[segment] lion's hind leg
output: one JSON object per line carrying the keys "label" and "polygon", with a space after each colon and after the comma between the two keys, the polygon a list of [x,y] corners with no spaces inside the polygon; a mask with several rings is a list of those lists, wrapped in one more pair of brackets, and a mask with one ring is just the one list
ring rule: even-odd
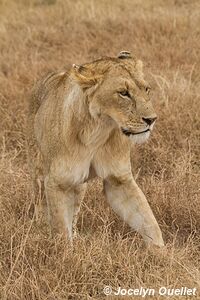
{"label": "lion's hind leg", "polygon": [[75,196],[74,213],[72,228],[73,232],[73,237],[76,237],[77,235],[77,226],[78,214],[80,210],[81,204],[85,195],[85,194],[87,187],[87,183],[82,183],[84,184],[80,184],[75,191]]}

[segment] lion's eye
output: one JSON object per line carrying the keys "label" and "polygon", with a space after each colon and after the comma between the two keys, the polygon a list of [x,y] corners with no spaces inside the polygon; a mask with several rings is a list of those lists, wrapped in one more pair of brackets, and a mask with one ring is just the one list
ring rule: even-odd
{"label": "lion's eye", "polygon": [[128,90],[122,90],[124,91],[120,91],[119,93],[122,97],[126,97],[131,98],[130,94]]}
{"label": "lion's eye", "polygon": [[145,87],[145,90],[148,95],[149,95],[151,88],[149,87]]}

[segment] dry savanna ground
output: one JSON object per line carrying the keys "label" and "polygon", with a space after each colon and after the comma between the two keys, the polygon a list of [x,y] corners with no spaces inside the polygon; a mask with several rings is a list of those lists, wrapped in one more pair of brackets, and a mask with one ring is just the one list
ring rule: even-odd
{"label": "dry savanna ground", "polygon": [[[125,288],[137,288],[141,287],[158,289],[159,287],[178,288],[182,287],[197,288],[197,296],[190,296],[189,299],[200,299],[200,275],[199,271],[200,259],[199,251],[200,217],[199,187],[200,173],[200,42],[200,1],[178,0],[118,0],[112,1],[98,0],[0,0],[0,170],[0,299],[17,300],[120,299],[120,297],[106,297],[103,293],[103,287],[109,285],[115,289],[119,286]],[[71,248],[60,238],[50,239],[49,229],[42,214],[37,222],[32,215],[32,194],[28,169],[25,137],[27,102],[29,91],[36,80],[47,71],[61,69],[73,63],[81,63],[105,55],[114,55],[122,50],[130,50],[145,62],[147,76],[154,88],[152,96],[159,118],[149,142],[133,149],[133,170],[138,183],[145,193],[161,227],[166,245],[163,251],[146,249],[140,237],[121,221],[109,207],[102,193],[102,183],[98,180],[91,181],[84,201],[78,223],[80,236]],[[146,299],[167,299],[156,294],[155,297],[146,297]],[[187,299],[173,296],[168,299]],[[121,299],[133,299],[124,295]]]}

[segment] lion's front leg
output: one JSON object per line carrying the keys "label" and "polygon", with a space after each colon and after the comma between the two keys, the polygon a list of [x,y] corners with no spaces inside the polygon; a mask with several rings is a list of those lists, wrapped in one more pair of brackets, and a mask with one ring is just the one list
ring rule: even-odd
{"label": "lion's front leg", "polygon": [[104,183],[105,193],[109,202],[111,206],[118,215],[127,223],[134,229],[139,232],[147,243],[152,243],[159,246],[163,246],[164,244],[160,228],[145,197],[143,193],[137,185],[133,178],[131,174],[121,176],[110,176],[105,179]]}
{"label": "lion's front leg", "polygon": [[56,182],[52,177],[48,176],[45,179],[45,190],[48,206],[48,216],[51,227],[51,231],[53,235],[56,233],[63,234],[67,239],[72,240],[73,236],[73,225],[75,225],[80,204],[79,196],[83,194],[85,190],[85,186],[81,186],[79,185],[75,186],[64,184],[66,185]]}

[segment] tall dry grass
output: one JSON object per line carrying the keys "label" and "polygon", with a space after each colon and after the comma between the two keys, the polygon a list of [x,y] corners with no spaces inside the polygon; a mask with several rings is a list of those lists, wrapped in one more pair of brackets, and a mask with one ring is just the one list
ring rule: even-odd
{"label": "tall dry grass", "polygon": [[[89,0],[59,0],[0,0],[0,138],[1,144],[0,173],[0,299],[17,300],[31,299],[35,300],[90,299],[107,299],[103,292],[103,287],[108,284],[115,289],[119,286],[126,288],[148,287],[157,289],[162,286],[178,288],[184,286],[197,289],[197,295],[187,299],[200,299],[199,246],[200,220],[199,214],[200,146],[200,47],[199,43],[200,31],[200,1],[158,0],[150,1],[132,0],[99,1]],[[166,244],[164,251],[146,250],[140,237],[130,230],[112,211],[103,197],[101,183],[98,179],[91,182],[82,207],[78,225],[80,236],[71,248],[58,238],[53,240],[49,236],[49,230],[42,216],[37,223],[31,215],[32,195],[26,159],[25,137],[27,96],[33,83],[48,70],[61,69],[69,64],[85,62],[103,55],[114,55],[124,49],[132,51],[146,63],[147,76],[156,90],[152,95],[159,117],[151,139],[148,143],[133,150],[133,168],[138,183],[145,193],[161,227]],[[155,299],[167,299],[156,294]],[[123,296],[122,300],[132,298]],[[169,297],[174,300],[179,297]]]}

